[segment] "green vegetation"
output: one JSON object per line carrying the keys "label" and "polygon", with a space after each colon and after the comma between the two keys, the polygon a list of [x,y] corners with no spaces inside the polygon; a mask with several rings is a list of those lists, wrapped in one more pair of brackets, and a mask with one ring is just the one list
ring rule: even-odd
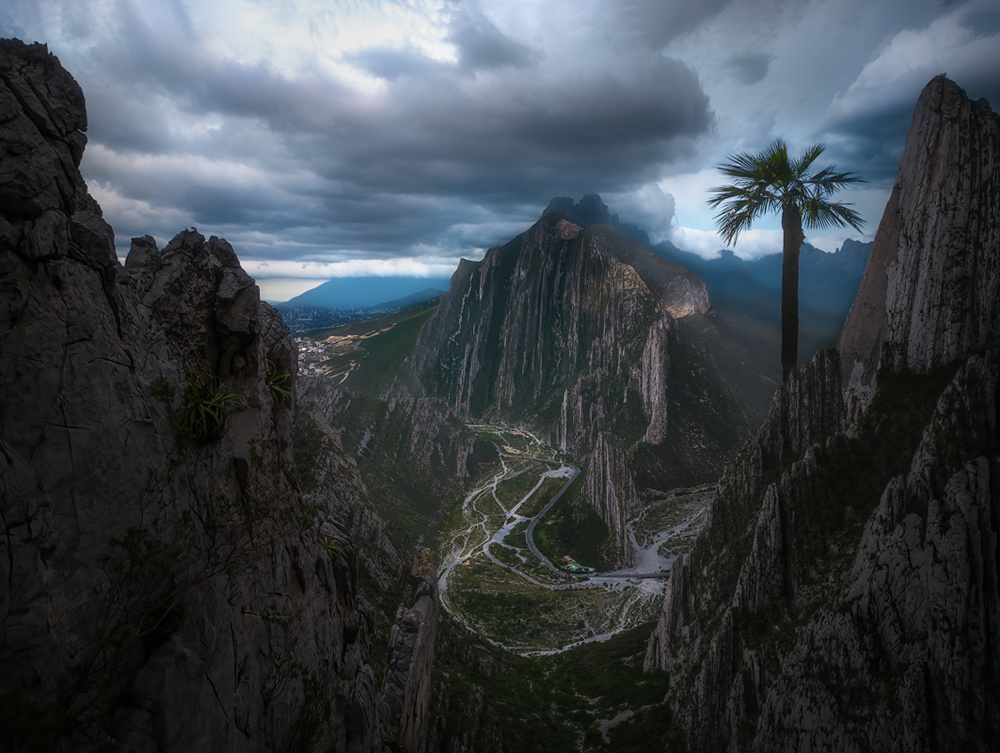
{"label": "green vegetation", "polygon": [[522,462],[511,463],[511,467],[525,469],[524,471],[502,481],[497,485],[495,494],[503,507],[509,510],[513,509],[536,484],[538,480],[537,476],[526,471],[535,464]]}
{"label": "green vegetation", "polygon": [[291,392],[290,373],[281,371],[276,363],[272,360],[268,358],[266,370],[266,382],[269,388],[272,406],[281,407],[291,399]]}
{"label": "green vegetation", "polygon": [[[496,642],[522,654],[560,650],[569,645],[620,630],[653,618],[662,596],[658,589],[624,587],[618,580],[607,584],[593,581],[564,564],[564,574],[556,573],[530,550],[525,536],[531,521],[569,481],[569,477],[546,477],[554,462],[514,456],[505,458],[502,468],[493,468],[497,476],[484,478],[482,483],[448,519],[444,549],[458,561],[448,572],[447,587],[442,596],[448,609],[467,625]],[[560,532],[572,546],[551,552],[550,561],[568,554],[583,568],[610,570],[613,566],[608,528],[591,508],[578,498],[580,483],[571,484],[568,497],[564,494],[534,529],[536,543],[550,531]],[[545,457],[553,453],[526,434],[492,426],[478,428],[496,444],[510,448],[517,439],[526,455]],[[481,549],[504,526],[509,527],[501,543],[489,543],[489,557]],[[554,511],[562,511],[558,524],[547,524]],[[507,514],[524,500],[515,517]]]}
{"label": "green vegetation", "polygon": [[150,392],[155,397],[168,402],[172,400],[175,394],[175,388],[164,378],[159,378],[152,383]]}
{"label": "green vegetation", "polygon": [[550,477],[543,480],[541,485],[524,503],[518,511],[522,515],[529,518],[539,514],[566,483],[567,478],[561,477],[554,478]]}
{"label": "green vegetation", "polygon": [[383,394],[394,378],[401,370],[401,364],[412,351],[420,330],[424,324],[437,310],[436,298],[433,305],[421,304],[393,314],[316,333],[316,339],[334,336],[357,335],[351,345],[323,363],[334,373],[347,373],[342,385],[358,393],[375,396]]}
{"label": "green vegetation", "polygon": [[221,437],[230,416],[236,409],[238,398],[218,376],[201,373],[191,377],[184,386],[183,395],[185,403],[179,422],[179,432],[184,437],[199,442],[208,442]]}
{"label": "green vegetation", "polygon": [[341,545],[336,541],[327,537],[323,537],[320,541],[321,546],[331,559],[335,560],[341,555]]}
{"label": "green vegetation", "polygon": [[367,335],[394,325],[403,320],[427,311],[433,312],[439,304],[439,298],[435,298],[379,316],[332,327],[309,330],[303,333],[305,337],[315,340],[323,340],[332,336],[341,337],[349,335]]}
{"label": "green vegetation", "polygon": [[[582,750],[588,753],[624,753],[664,749],[674,731],[662,702],[668,688],[668,676],[661,672],[644,673],[641,668],[652,623],[644,623],[605,642],[585,644],[564,653],[539,657],[518,657],[494,647],[460,627],[446,615],[442,618],[434,677],[434,695],[446,718],[445,733],[471,735],[470,749],[483,749],[494,744],[505,753],[559,753]],[[635,715],[609,729],[607,740],[601,726],[626,711]]]}
{"label": "green vegetation", "polygon": [[614,545],[609,528],[600,515],[582,499],[582,483],[579,477],[550,510],[534,531],[534,540],[540,551],[555,562],[561,558],[568,556],[584,567],[589,567],[599,571],[608,571],[614,568]]}

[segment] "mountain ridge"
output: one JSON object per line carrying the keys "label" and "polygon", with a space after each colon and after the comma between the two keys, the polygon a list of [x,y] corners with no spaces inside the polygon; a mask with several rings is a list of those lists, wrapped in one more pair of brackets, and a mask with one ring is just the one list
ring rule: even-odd
{"label": "mountain ridge", "polygon": [[1000,518],[1000,379],[1000,266],[995,257],[1000,231],[1000,118],[982,102],[972,103],[955,83],[939,76],[928,84],[917,103],[893,192],[838,350],[822,351],[779,389],[765,424],[724,474],[705,527],[693,551],[673,568],[658,623],[647,648],[646,667],[672,673],[668,702],[679,742],[660,741],[665,749],[748,751],[803,748],[818,741],[838,751],[988,750],[1000,734],[1000,652],[1000,575],[996,544]]}
{"label": "mountain ridge", "polygon": [[[769,335],[776,337],[780,323],[781,252],[745,260],[723,247],[717,256],[710,259],[679,248],[668,239],[652,245],[647,231],[636,225],[621,222],[597,194],[587,194],[578,203],[567,197],[554,198],[543,213],[561,213],[585,227],[602,226],[607,227],[645,247],[658,256],[698,275],[705,283],[715,309],[748,338],[759,338],[763,330],[774,329]],[[837,341],[861,281],[872,244],[847,239],[835,252],[827,253],[805,242],[800,253],[800,322],[799,333],[801,361],[808,361],[812,353],[823,347],[832,347]]]}
{"label": "mountain ridge", "polygon": [[[390,276],[361,276],[357,277],[334,277],[305,292],[275,306],[279,310],[298,308],[327,308],[331,309],[386,308],[401,300],[408,300],[419,294],[434,290],[434,294],[426,297],[434,297],[447,290],[449,278]],[[420,302],[425,299],[412,299],[411,303]]]}
{"label": "mountain ridge", "polygon": [[[761,371],[754,371],[755,355],[739,343],[714,318],[704,283],[694,274],[655,256],[647,249],[601,225],[585,228],[550,210],[527,231],[504,246],[491,249],[480,263],[463,260],[436,312],[423,327],[403,377],[394,389],[438,396],[465,419],[498,421],[530,428],[550,444],[585,457],[596,448],[594,474],[612,481],[603,489],[584,483],[589,500],[616,532],[620,557],[628,558],[623,521],[639,502],[634,475],[661,489],[703,482],[756,423],[773,385]],[[639,445],[663,446],[670,460],[664,463]]]}
{"label": "mountain ridge", "polygon": [[[297,350],[279,314],[268,305],[226,241],[185,230],[160,250],[150,236],[135,238],[124,267],[115,256],[114,236],[78,170],[86,140],[86,105],[78,84],[45,46],[0,39],[0,148],[0,430],[0,498],[2,502],[0,689],[5,750],[292,750],[312,747],[383,752],[385,739],[421,740],[427,725],[426,668],[433,658],[435,585],[424,569],[412,570],[384,657],[385,672],[376,677],[376,615],[359,590],[358,551],[333,505],[307,504],[293,474],[292,421],[297,394]],[[342,487],[358,487],[349,462],[337,466]]]}

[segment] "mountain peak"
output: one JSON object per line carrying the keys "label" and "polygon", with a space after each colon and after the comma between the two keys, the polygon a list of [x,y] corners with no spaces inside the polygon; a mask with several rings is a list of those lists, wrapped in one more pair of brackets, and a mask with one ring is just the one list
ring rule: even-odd
{"label": "mountain peak", "polygon": [[996,178],[996,155],[1000,150],[1000,118],[983,99],[974,103],[957,84],[940,75],[926,85],[917,103],[892,193],[880,224],[859,295],[853,306],[839,344],[845,376],[858,396],[869,393],[878,367],[886,365],[923,372],[996,342],[1000,334],[1000,307],[997,296],[1000,275],[995,252],[1000,232],[1000,192]]}
{"label": "mountain peak", "polygon": [[542,217],[554,213],[563,215],[585,227],[590,227],[597,225],[608,227],[620,234],[648,248],[650,244],[648,233],[637,225],[620,222],[618,215],[612,213],[599,194],[591,193],[583,196],[579,202],[575,202],[571,197],[557,197],[552,199],[544,211]]}

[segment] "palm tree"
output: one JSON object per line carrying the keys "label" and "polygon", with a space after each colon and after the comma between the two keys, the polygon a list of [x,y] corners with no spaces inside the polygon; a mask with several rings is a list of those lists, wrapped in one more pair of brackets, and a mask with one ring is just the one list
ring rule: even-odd
{"label": "palm tree", "polygon": [[731,184],[708,189],[714,194],[708,201],[710,206],[722,209],[715,219],[723,239],[734,246],[741,231],[749,229],[754,220],[767,213],[780,211],[783,231],[783,248],[781,298],[781,357],[783,380],[795,369],[797,361],[799,252],[804,239],[803,226],[812,229],[850,226],[860,231],[864,222],[851,205],[829,201],[828,197],[844,186],[864,181],[852,172],[836,173],[834,165],[810,174],[809,169],[826,148],[823,144],[812,145],[798,158],[790,160],[786,144],[778,138],[758,154],[740,153],[729,156],[716,168],[733,180]]}

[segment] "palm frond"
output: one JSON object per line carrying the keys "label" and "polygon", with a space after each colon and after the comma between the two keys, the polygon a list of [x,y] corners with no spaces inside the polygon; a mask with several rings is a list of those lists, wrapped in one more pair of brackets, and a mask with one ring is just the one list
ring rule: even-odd
{"label": "palm frond", "polygon": [[834,172],[834,166],[830,166],[809,177],[806,182],[810,185],[816,187],[825,195],[831,194],[850,184],[862,183],[867,182],[855,173],[851,172],[844,172],[838,173]]}
{"label": "palm frond", "polygon": [[806,175],[809,168],[812,164],[825,150],[826,146],[820,142],[808,148],[795,162],[793,166],[796,174],[801,177]]}
{"label": "palm frond", "polygon": [[848,225],[860,230],[864,220],[848,204],[828,202],[825,198],[845,186],[865,181],[852,172],[837,172],[833,165],[811,174],[809,170],[826,149],[824,143],[815,144],[793,160],[789,158],[787,144],[781,139],[775,139],[759,153],[738,153],[730,155],[716,168],[732,182],[709,189],[708,205],[720,210],[714,219],[721,235],[727,243],[734,244],[741,233],[749,229],[756,219],[770,212],[781,212],[784,206],[793,205],[799,207],[805,227],[816,228]]}
{"label": "palm frond", "polygon": [[808,228],[818,229],[849,226],[859,231],[863,230],[864,221],[850,204],[833,202],[829,202],[818,196],[812,196],[802,206],[803,225]]}

